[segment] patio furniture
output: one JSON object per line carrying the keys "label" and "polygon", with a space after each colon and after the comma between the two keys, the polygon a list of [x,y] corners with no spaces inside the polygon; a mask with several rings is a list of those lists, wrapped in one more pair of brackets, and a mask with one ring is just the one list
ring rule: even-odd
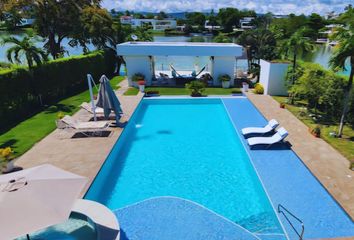
{"label": "patio furniture", "polygon": [[83,109],[93,114],[95,110],[96,115],[97,114],[104,114],[104,112],[103,108],[97,107],[96,106],[94,110],[93,111],[91,104],[87,103],[88,102],[84,102],[79,106]]}
{"label": "patio furniture", "polygon": [[279,125],[279,123],[274,119],[273,119],[269,121],[268,124],[263,127],[250,127],[244,128],[242,129],[242,133],[243,135],[254,134],[262,134],[262,135],[270,132],[276,129]]}
{"label": "patio furniture", "polygon": [[[68,219],[75,201],[79,196],[84,187],[87,182],[87,178],[68,172],[48,164],[44,164],[39,166],[8,174],[0,175],[0,213],[1,239],[14,239],[39,230],[62,222]],[[26,239],[30,239],[28,234]]]}
{"label": "patio furniture", "polygon": [[77,120],[70,116],[66,115],[65,117],[60,120],[61,124],[65,125],[64,129],[73,129],[80,133],[90,138],[91,134],[96,135],[100,135],[103,131],[109,127],[109,121],[97,121],[81,122]]}
{"label": "patio furniture", "polygon": [[286,128],[281,128],[277,130],[277,131],[273,136],[269,137],[254,137],[247,139],[248,144],[252,147],[256,145],[268,145],[268,148],[274,144],[277,143],[281,142],[288,136],[288,132],[284,129]]}

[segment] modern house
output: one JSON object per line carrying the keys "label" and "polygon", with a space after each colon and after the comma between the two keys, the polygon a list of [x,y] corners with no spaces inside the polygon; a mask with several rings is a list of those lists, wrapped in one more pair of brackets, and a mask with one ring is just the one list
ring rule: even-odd
{"label": "modern house", "polygon": [[241,29],[245,30],[250,29],[256,28],[255,27],[252,22],[255,18],[253,17],[245,17],[240,20],[240,25]]}
{"label": "modern house", "polygon": [[206,20],[204,26],[204,28],[210,31],[211,30],[217,30],[221,29],[221,26],[217,25],[210,25],[210,24],[209,20]]}
{"label": "modern house", "polygon": [[165,19],[161,20],[155,19],[136,19],[131,16],[122,16],[120,19],[121,23],[124,24],[128,24],[134,27],[151,26],[153,30],[160,30],[162,31],[166,29],[176,29],[177,25],[177,21],[173,19]]}
{"label": "modern house", "polygon": [[[218,79],[219,75],[228,74],[233,80],[236,59],[243,56],[242,46],[231,43],[204,43],[182,42],[128,42],[117,45],[117,51],[124,59],[126,63],[129,86],[133,86],[132,77],[139,72],[145,76],[146,85],[151,85],[154,78],[161,73],[155,71],[155,65],[154,56],[206,56],[210,57],[210,72],[205,72],[212,76],[213,81],[212,85],[217,86],[221,84]],[[171,71],[162,73],[171,78],[175,77],[173,71],[179,71],[172,68]],[[185,75],[181,71],[181,75]]]}

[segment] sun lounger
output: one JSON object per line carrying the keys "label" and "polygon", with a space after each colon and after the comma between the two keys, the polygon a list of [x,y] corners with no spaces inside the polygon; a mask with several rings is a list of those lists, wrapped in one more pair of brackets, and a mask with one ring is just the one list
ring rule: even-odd
{"label": "sun lounger", "polygon": [[[102,136],[100,135],[104,132],[103,130],[107,129],[110,125],[111,124],[107,121],[99,121],[81,122],[77,120],[76,120],[70,116],[66,115],[65,117],[60,120],[60,124],[57,123],[58,128],[63,129],[73,129],[82,134],[88,137],[92,136],[93,135]],[[61,126],[65,125],[64,126],[64,127]],[[60,125],[61,127],[58,126]]]}
{"label": "sun lounger", "polygon": [[276,143],[282,142],[288,135],[288,132],[283,128],[281,128],[277,130],[277,131],[273,136],[269,137],[254,137],[247,139],[248,143],[251,147],[257,145],[268,145],[268,147]]}
{"label": "sun lounger", "polygon": [[244,128],[242,129],[242,133],[243,135],[254,134],[265,134],[270,132],[274,130],[275,130],[275,128],[279,126],[279,124],[275,119],[271,119],[265,127],[252,127]]}
{"label": "sun lounger", "polygon": [[[93,114],[93,112],[92,105],[86,102],[83,102],[80,106],[80,107]],[[95,107],[95,110],[96,114],[104,114],[104,112],[103,108],[97,107]]]}

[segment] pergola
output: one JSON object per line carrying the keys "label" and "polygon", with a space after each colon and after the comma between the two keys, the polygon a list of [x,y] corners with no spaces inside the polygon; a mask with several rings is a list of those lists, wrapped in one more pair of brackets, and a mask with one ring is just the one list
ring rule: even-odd
{"label": "pergola", "polygon": [[213,78],[213,85],[219,85],[218,76],[223,74],[227,74],[232,77],[234,76],[235,59],[242,56],[242,46],[231,43],[204,43],[182,42],[127,42],[118,45],[117,50],[118,54],[123,57],[126,63],[128,80],[131,87],[133,85],[132,76],[136,73],[140,73],[144,74],[147,85],[151,85],[153,77],[155,73],[153,56],[207,56],[211,57],[211,70],[210,72]]}

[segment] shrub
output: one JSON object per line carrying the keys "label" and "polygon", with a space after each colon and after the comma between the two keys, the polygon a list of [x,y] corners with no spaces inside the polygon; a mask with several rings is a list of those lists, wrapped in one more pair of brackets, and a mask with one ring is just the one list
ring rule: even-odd
{"label": "shrub", "polygon": [[220,82],[229,81],[231,80],[231,77],[227,74],[222,74],[224,75],[219,75],[218,79]]}
{"label": "shrub", "polygon": [[132,77],[132,81],[134,82],[143,81],[145,77],[142,73],[135,73]]}
{"label": "shrub", "polygon": [[110,51],[99,51],[84,55],[54,60],[34,67],[32,71],[27,68],[15,67],[11,69],[0,70],[0,129],[5,129],[9,124],[13,124],[20,121],[34,113],[38,112],[41,108],[38,98],[39,94],[44,104],[48,104],[63,98],[77,93],[87,88],[87,74],[91,73],[96,81],[102,73],[112,77],[114,69],[115,55]]}
{"label": "shrub", "polygon": [[[296,77],[295,83],[289,87],[290,92],[299,100],[306,100],[308,104],[308,108],[323,112],[326,116],[326,120],[332,120],[337,121],[341,115],[343,100],[343,90],[345,87],[347,80],[342,77],[337,75],[333,72],[327,70],[318,64],[310,63],[299,63],[295,73]],[[291,67],[288,71],[292,71]],[[291,81],[291,78],[286,80]],[[289,76],[288,72],[287,79]]]}
{"label": "shrub", "polygon": [[192,82],[188,83],[185,85],[187,89],[189,89],[191,92],[191,96],[198,97],[198,96],[202,96],[202,95],[205,90],[205,84],[203,82],[196,80],[194,81],[190,81]]}
{"label": "shrub", "polygon": [[254,88],[253,92],[256,94],[263,94],[264,92],[264,87],[259,83],[257,83]]}
{"label": "shrub", "polygon": [[311,132],[314,136],[319,137],[321,136],[321,127],[318,125],[314,127],[311,131]]}

